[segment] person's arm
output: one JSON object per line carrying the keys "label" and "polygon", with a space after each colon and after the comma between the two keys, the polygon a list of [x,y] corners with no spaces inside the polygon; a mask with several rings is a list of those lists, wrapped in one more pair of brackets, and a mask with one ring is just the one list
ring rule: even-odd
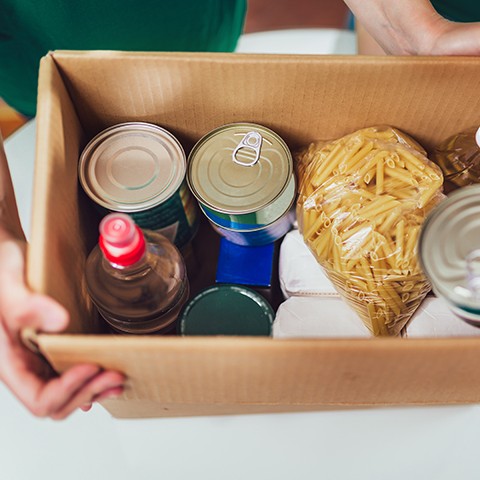
{"label": "person's arm", "polygon": [[58,332],[66,328],[69,320],[67,311],[54,300],[46,296],[34,293],[28,289],[25,280],[25,241],[18,214],[12,185],[2,141],[0,133],[0,379],[34,415],[62,420],[78,408],[88,410],[92,402],[99,399],[120,394],[123,390],[124,376],[118,373],[102,371],[98,366],[85,364],[75,366],[59,376],[37,355],[26,349],[20,338],[21,330],[26,327],[45,332]]}
{"label": "person's arm", "polygon": [[386,53],[397,55],[480,55],[480,23],[461,23],[448,21],[436,12],[429,0],[402,0],[398,1],[388,0],[344,0],[356,18]]}

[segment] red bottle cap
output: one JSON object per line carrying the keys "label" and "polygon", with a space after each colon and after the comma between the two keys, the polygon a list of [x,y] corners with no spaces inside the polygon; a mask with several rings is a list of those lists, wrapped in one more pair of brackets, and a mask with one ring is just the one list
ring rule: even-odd
{"label": "red bottle cap", "polygon": [[146,247],[145,241],[143,233],[140,229],[128,215],[120,213],[112,213],[104,217],[99,226],[100,234],[99,241],[99,245],[106,259],[112,263],[125,267],[130,266],[139,261],[145,253]]}

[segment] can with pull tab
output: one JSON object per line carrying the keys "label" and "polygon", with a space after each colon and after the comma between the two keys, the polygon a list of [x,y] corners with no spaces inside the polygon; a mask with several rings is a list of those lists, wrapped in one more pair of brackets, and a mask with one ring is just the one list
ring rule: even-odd
{"label": "can with pull tab", "polygon": [[191,151],[188,162],[187,181],[202,210],[216,231],[232,242],[242,245],[261,245],[274,242],[287,233],[292,227],[294,219],[293,206],[296,194],[296,186],[292,156],[286,144],[280,136],[266,127],[251,123],[235,123],[220,127],[210,132],[200,139]]}

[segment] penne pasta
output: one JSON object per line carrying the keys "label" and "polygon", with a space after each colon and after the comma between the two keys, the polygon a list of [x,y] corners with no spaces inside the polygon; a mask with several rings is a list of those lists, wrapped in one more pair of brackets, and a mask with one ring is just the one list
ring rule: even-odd
{"label": "penne pasta", "polygon": [[341,149],[341,145],[339,142],[332,151],[322,163],[324,168],[317,173],[312,179],[311,183],[316,187],[320,185],[328,178],[330,174],[337,166],[340,162],[342,158],[339,154]]}
{"label": "penne pasta", "polygon": [[442,198],[441,189],[443,180],[440,169],[426,158],[423,150],[413,140],[390,127],[372,127],[354,133],[327,145],[318,142],[307,149],[300,160],[302,174],[297,210],[299,224],[306,242],[340,294],[356,311],[373,335],[399,335],[431,287],[417,263],[416,250],[418,235],[426,214]]}
{"label": "penne pasta", "polygon": [[377,196],[383,193],[384,189],[384,164],[383,159],[379,159],[377,162],[376,167],[376,184],[375,193]]}
{"label": "penne pasta", "polygon": [[404,239],[405,233],[405,223],[403,219],[398,222],[397,223],[395,231],[395,238],[396,254],[397,264],[400,264],[403,260]]}
{"label": "penne pasta", "polygon": [[392,168],[388,166],[386,167],[385,168],[385,173],[390,176],[399,180],[409,185],[417,185],[417,181],[414,178],[408,171],[400,169]]}
{"label": "penne pasta", "polygon": [[352,157],[351,157],[347,165],[347,169],[345,173],[352,173],[356,171],[359,164],[363,162],[366,156],[370,153],[373,148],[373,142],[368,142]]}

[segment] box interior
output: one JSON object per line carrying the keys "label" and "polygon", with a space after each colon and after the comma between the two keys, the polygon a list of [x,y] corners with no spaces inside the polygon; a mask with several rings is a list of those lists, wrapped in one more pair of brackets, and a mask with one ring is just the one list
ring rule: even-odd
{"label": "box interior", "polygon": [[[479,338],[421,340],[383,339],[353,340],[284,340],[237,338],[128,337],[92,334],[103,332],[81,281],[85,258],[97,239],[98,215],[77,184],[77,160],[82,149],[93,136],[108,126],[127,121],[144,121],[161,125],[179,138],[187,153],[197,139],[212,129],[231,122],[246,121],[268,126],[285,139],[292,151],[314,140],[336,138],[363,127],[386,124],[402,129],[429,150],[443,138],[480,122],[478,91],[480,63],[476,58],[357,57],[217,54],[93,52],[52,52],[41,60],[37,122],[37,150],[31,242],[28,258],[28,279],[32,289],[51,295],[68,308],[72,321],[67,335],[39,335],[41,350],[60,371],[79,361],[90,361],[126,372],[132,382],[121,400],[104,402],[113,415],[126,417],[307,410],[332,405],[372,405],[480,402],[480,372],[472,366],[480,360]],[[204,226],[196,242],[201,269],[192,292],[214,281],[215,247],[208,225]]]}

